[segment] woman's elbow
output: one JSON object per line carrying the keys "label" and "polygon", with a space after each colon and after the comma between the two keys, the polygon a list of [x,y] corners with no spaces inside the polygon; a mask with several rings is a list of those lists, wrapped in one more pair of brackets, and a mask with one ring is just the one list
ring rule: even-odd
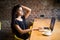
{"label": "woman's elbow", "polygon": [[31,9],[28,10],[31,12]]}

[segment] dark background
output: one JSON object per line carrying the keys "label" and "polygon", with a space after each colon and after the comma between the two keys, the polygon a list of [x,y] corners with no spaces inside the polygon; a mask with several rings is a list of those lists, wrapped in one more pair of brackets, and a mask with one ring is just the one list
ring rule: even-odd
{"label": "dark background", "polygon": [[[2,40],[13,40],[13,36],[11,30],[11,24],[10,26],[11,20],[11,11],[14,5],[20,4],[19,3],[28,7],[32,9],[32,11],[30,15],[27,19],[28,20],[33,22],[33,19],[36,18],[40,18],[40,15],[44,15],[44,18],[51,18],[53,16],[58,19],[59,17],[60,19],[60,0],[0,0],[0,20],[2,24],[2,29],[0,31],[1,31],[0,34],[0,39]],[[1,39],[1,38],[2,38],[3,39]]]}

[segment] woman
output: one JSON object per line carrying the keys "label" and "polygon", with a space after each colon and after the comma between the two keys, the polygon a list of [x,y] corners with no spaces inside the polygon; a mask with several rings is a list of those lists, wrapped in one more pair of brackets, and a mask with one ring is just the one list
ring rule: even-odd
{"label": "woman", "polygon": [[[31,32],[31,29],[28,29],[28,27],[26,23],[25,19],[28,18],[29,14],[30,16],[31,10],[31,9],[25,6],[19,4],[15,6],[14,7],[12,10],[12,20],[11,27],[16,36],[25,40],[29,37],[28,31],[29,32]],[[27,11],[24,15],[23,10],[24,9]],[[23,9],[22,10],[22,8],[23,8]]]}

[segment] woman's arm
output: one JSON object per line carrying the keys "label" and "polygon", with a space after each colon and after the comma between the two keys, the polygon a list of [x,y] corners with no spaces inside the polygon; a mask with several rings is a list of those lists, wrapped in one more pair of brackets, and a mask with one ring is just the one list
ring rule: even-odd
{"label": "woman's arm", "polygon": [[22,9],[23,8],[28,11],[26,13],[25,16],[24,14],[25,18],[28,18],[29,14],[30,16],[31,10],[31,9],[27,7],[22,5]]}
{"label": "woman's arm", "polygon": [[20,25],[15,25],[15,27],[19,33],[23,34],[29,32],[33,30],[30,29],[23,30],[18,26]]}

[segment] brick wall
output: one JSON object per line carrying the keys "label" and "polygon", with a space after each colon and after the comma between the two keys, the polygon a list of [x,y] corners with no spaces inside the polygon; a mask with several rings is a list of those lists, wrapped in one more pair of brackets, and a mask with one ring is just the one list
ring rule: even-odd
{"label": "brick wall", "polygon": [[[23,5],[27,6],[32,9],[32,11],[30,15],[27,19],[27,20],[32,21],[33,21],[34,18],[40,18],[40,15],[45,15],[44,19],[45,18],[51,18],[53,16],[57,18],[58,16],[59,14],[60,16],[60,3],[58,3],[53,0],[0,0],[0,20],[2,23],[2,31],[1,29],[2,33],[1,31],[2,35],[1,35],[3,38],[3,40],[6,40],[4,39],[8,40],[12,40],[13,39],[10,26],[11,20],[11,11],[13,6],[19,3],[21,3]],[[10,39],[8,39],[4,36],[6,36]]]}

